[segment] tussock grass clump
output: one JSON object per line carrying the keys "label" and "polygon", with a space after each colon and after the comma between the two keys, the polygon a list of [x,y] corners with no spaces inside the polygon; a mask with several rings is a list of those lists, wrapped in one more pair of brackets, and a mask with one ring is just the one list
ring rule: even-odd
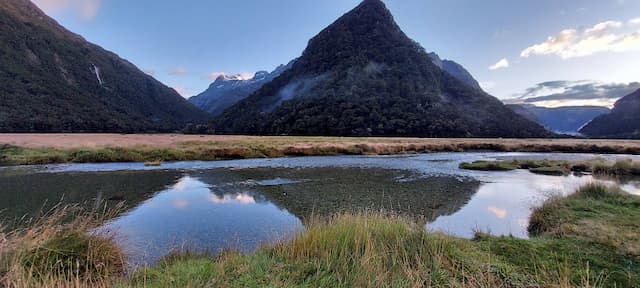
{"label": "tussock grass clump", "polygon": [[566,236],[573,236],[591,240],[614,247],[627,254],[640,255],[640,222],[640,197],[628,194],[618,188],[614,188],[595,184],[591,184],[580,189],[574,194],[562,198],[556,197],[547,201],[533,212],[528,230],[532,236],[549,236],[553,237]]}
{"label": "tussock grass clump", "polygon": [[125,257],[123,253],[115,244],[111,236],[96,232],[94,228],[113,216],[112,212],[97,213],[93,211],[87,211],[76,205],[70,206],[58,206],[36,219],[24,219],[21,227],[13,230],[2,235],[0,246],[0,272],[2,276],[0,287],[109,287],[113,279],[123,274],[125,265]]}

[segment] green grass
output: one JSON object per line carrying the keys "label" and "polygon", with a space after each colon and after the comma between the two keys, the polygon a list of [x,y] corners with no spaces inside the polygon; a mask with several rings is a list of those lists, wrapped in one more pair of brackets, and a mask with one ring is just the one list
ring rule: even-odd
{"label": "green grass", "polygon": [[[422,226],[407,218],[382,213],[340,214],[330,217],[309,219],[305,224],[307,228],[292,239],[264,247],[253,253],[247,254],[230,251],[215,257],[189,254],[169,256],[155,266],[141,268],[126,277],[113,272],[107,273],[108,277],[90,281],[82,274],[75,273],[72,279],[48,277],[47,272],[55,274],[60,263],[84,263],[86,252],[96,250],[88,248],[86,238],[77,234],[48,234],[70,236],[43,241],[39,249],[25,249],[10,267],[32,267],[44,272],[41,277],[16,278],[30,269],[17,274],[10,269],[0,270],[10,274],[15,284],[16,279],[27,279],[46,287],[90,287],[96,286],[135,287],[634,287],[640,280],[640,197],[628,194],[616,188],[594,185],[588,185],[570,196],[552,198],[534,210],[529,229],[532,239],[521,239],[477,234],[474,239],[464,239],[425,231]],[[81,252],[49,255],[49,250]],[[10,255],[11,249],[4,249],[2,255]],[[29,228],[35,235],[40,233]],[[103,275],[95,272],[89,275]],[[15,239],[10,234],[7,239]]]}
{"label": "green grass", "polygon": [[461,169],[471,170],[488,171],[509,171],[518,169],[518,167],[512,163],[507,161],[476,161],[472,163],[462,163],[460,166]]}
{"label": "green grass", "polygon": [[481,234],[470,240],[426,232],[406,218],[377,214],[342,214],[328,219],[311,221],[306,230],[290,241],[263,248],[253,254],[227,253],[215,258],[197,256],[171,257],[159,265],[137,271],[132,278],[122,281],[120,287],[165,287],[170,286],[193,287],[213,286],[228,287],[631,287],[640,282],[640,251],[636,250],[639,242],[640,197],[630,195],[613,188],[591,185],[566,198],[553,198],[535,210],[530,228],[532,239],[497,237]]}
{"label": "green grass", "polygon": [[582,161],[548,160],[516,160],[494,161],[478,161],[471,163],[462,163],[460,166],[461,169],[487,171],[506,171],[520,169],[524,169],[536,174],[551,175],[559,176],[566,175],[572,172],[581,173],[592,173],[596,175],[613,176],[636,176],[640,175],[640,163],[631,159],[619,159],[615,161],[609,161],[599,158],[595,158],[590,160]]}

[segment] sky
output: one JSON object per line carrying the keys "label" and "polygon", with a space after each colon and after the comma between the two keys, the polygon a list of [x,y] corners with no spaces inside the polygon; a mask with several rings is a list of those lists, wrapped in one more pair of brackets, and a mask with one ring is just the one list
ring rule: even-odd
{"label": "sky", "polygon": [[[465,66],[489,93],[509,103],[528,103],[545,106],[584,105],[592,104],[610,106],[619,98],[640,87],[640,4],[639,0],[547,0],[525,1],[501,0],[384,0],[401,28],[428,51],[436,52],[443,58],[453,60]],[[37,5],[68,29],[136,64],[141,69],[187,97],[201,93],[219,74],[239,74],[249,78],[255,71],[270,70],[301,55],[309,39],[358,4],[360,0],[209,0],[170,1],[139,0],[33,0]]]}

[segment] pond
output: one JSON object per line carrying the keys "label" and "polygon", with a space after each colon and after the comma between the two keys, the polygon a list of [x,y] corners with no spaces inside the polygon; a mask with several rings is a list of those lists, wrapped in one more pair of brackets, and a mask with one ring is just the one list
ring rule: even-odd
{"label": "pond", "polygon": [[0,168],[0,216],[8,223],[13,219],[26,215],[34,215],[58,203],[83,203],[91,208],[125,202],[125,211],[99,229],[113,232],[128,255],[132,265],[151,264],[172,251],[187,251],[215,253],[228,248],[249,252],[262,245],[290,237],[302,228],[307,219],[343,212],[384,211],[407,216],[422,222],[427,230],[447,233],[461,237],[472,237],[476,231],[527,238],[526,228],[532,208],[553,195],[571,193],[581,186],[593,182],[622,186],[629,193],[640,194],[640,181],[636,179],[597,179],[590,175],[550,176],[536,175],[527,171],[491,172],[461,170],[457,167],[464,161],[503,159],[557,159],[574,160],[598,157],[617,158],[635,158],[622,155],[497,153],[436,153],[432,154],[393,156],[340,156],[261,159],[209,162],[187,162],[165,163],[160,167],[146,167],[141,163],[78,164]]}

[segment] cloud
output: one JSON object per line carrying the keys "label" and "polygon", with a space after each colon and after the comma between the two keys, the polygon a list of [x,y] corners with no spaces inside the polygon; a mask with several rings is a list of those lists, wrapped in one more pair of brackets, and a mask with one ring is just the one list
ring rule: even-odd
{"label": "cloud", "polygon": [[156,72],[154,69],[143,69],[142,71],[147,74],[151,76],[155,76]]}
{"label": "cloud", "polygon": [[522,93],[514,95],[516,97],[504,101],[509,104],[532,104],[538,106],[550,107],[573,106],[584,106],[586,105],[612,107],[618,99],[640,89],[640,83],[636,82],[628,83],[606,83],[595,81],[583,80],[581,81],[552,81],[540,83],[532,87],[527,89]]}
{"label": "cloud", "polygon": [[190,90],[187,86],[186,88],[184,85],[177,84],[179,85],[173,85],[172,88],[178,93],[185,98],[192,95]]}
{"label": "cloud", "polygon": [[481,81],[483,82],[479,82],[479,84],[483,90],[488,90],[496,87],[497,85],[497,83],[492,81]]}
{"label": "cloud", "polygon": [[509,61],[505,58],[503,58],[495,64],[489,67],[490,70],[496,70],[504,68],[508,68],[510,65]]}
{"label": "cloud", "polygon": [[97,15],[102,4],[102,0],[33,0],[33,2],[47,14],[51,15],[63,12],[69,11],[79,16],[84,20],[89,21],[94,19]]}
{"label": "cloud", "polygon": [[576,29],[564,29],[555,36],[550,37],[544,42],[529,47],[521,52],[521,57],[527,58],[536,55],[557,55],[564,59],[587,56],[602,52],[623,52],[627,51],[640,50],[640,31],[618,31],[625,25],[621,22],[617,21],[606,21],[580,31]]}
{"label": "cloud", "polygon": [[497,218],[502,219],[506,218],[507,214],[507,210],[492,206],[490,206],[489,208],[488,206],[488,211],[495,215]]}
{"label": "cloud", "polygon": [[239,80],[248,80],[253,78],[255,74],[256,73],[250,73],[246,72],[233,74],[232,73],[220,72],[213,72],[206,76],[206,78],[212,81],[214,81],[220,77],[223,76],[228,79]]}
{"label": "cloud", "polygon": [[187,74],[188,74],[188,70],[186,68],[182,67],[175,67],[169,71],[169,75],[174,76],[183,76]]}
{"label": "cloud", "polygon": [[629,24],[632,25],[640,25],[640,17],[638,18],[636,18],[629,20]]}

